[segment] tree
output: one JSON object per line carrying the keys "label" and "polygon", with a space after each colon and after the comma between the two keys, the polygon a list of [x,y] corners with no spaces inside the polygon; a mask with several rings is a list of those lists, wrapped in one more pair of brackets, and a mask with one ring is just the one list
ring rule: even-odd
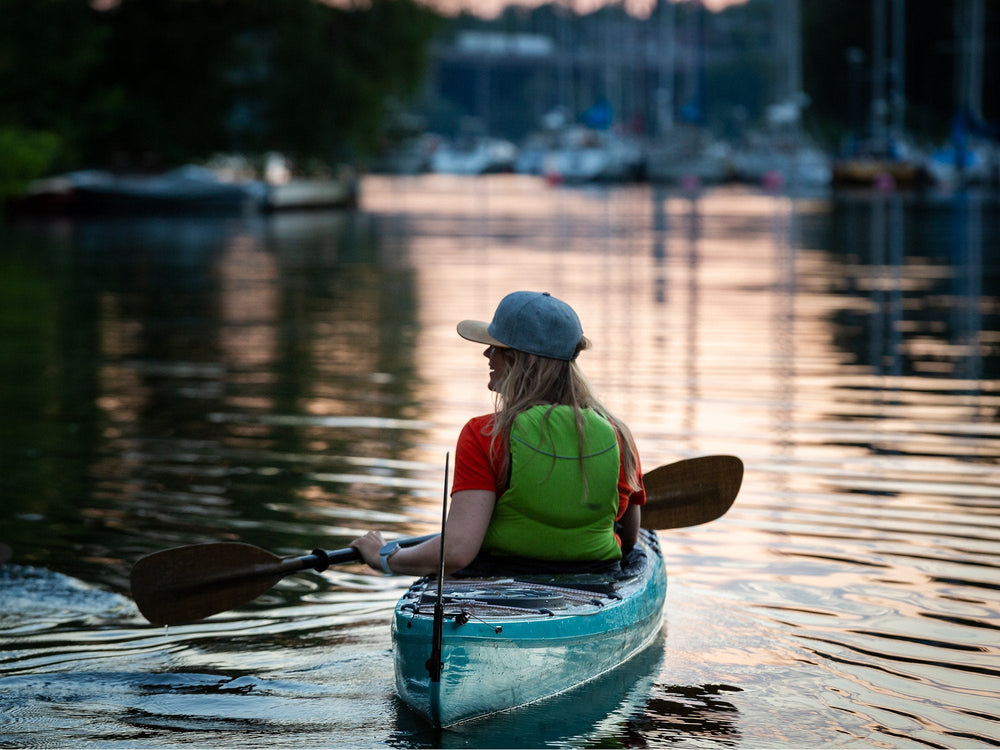
{"label": "tree", "polygon": [[111,9],[97,10],[86,0],[0,0],[0,128],[28,134],[38,131],[55,134],[60,142],[60,166],[165,166],[203,158],[222,150],[282,150],[294,157],[330,159],[373,146],[377,139],[388,99],[408,96],[422,81],[427,46],[439,17],[410,0],[373,0],[363,6],[340,8],[312,0],[119,0]]}
{"label": "tree", "polygon": [[[44,134],[48,140],[46,150],[51,159],[71,163],[81,157],[80,144],[94,124],[102,121],[109,110],[114,110],[115,94],[107,89],[94,91],[92,82],[96,79],[105,54],[107,34],[96,22],[96,15],[86,0],[0,0],[0,126],[7,134],[9,146],[15,138],[34,154],[40,141],[33,134]],[[42,163],[33,157],[32,163]]]}
{"label": "tree", "polygon": [[413,3],[396,0],[373,0],[365,10],[344,10],[304,0],[287,0],[279,5],[265,0],[257,6],[258,22],[254,33],[268,74],[260,86],[261,124],[257,145],[275,147],[296,156],[331,156],[351,147],[367,152],[376,146],[388,96],[408,97],[421,84],[426,64],[426,47],[437,27],[438,18]]}

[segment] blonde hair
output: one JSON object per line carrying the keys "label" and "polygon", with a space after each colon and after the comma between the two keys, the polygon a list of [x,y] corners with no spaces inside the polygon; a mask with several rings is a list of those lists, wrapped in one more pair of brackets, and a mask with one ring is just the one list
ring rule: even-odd
{"label": "blonde hair", "polygon": [[[638,452],[629,428],[601,404],[594,395],[590,386],[576,362],[543,357],[518,350],[497,347],[506,361],[505,371],[496,388],[495,413],[491,431],[491,455],[499,439],[506,446],[515,420],[520,414],[537,405],[566,405],[573,408],[578,436],[581,446],[584,441],[584,423],[582,411],[589,408],[610,422],[618,434],[623,445],[622,456],[624,473],[632,490],[638,489]],[[510,468],[510,449],[504,451],[504,459],[500,475],[505,484]],[[588,342],[584,337],[577,349],[587,348]]]}

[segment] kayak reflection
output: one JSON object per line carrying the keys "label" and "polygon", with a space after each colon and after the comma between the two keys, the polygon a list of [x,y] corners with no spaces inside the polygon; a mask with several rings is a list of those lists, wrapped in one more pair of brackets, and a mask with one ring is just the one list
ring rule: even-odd
{"label": "kayak reflection", "polygon": [[664,631],[643,651],[623,665],[583,685],[538,703],[442,729],[431,729],[423,718],[397,698],[398,711],[396,728],[388,744],[415,747],[430,747],[529,748],[556,745],[580,746],[582,742],[592,743],[597,738],[611,739],[619,735],[620,728],[633,716],[641,714],[660,670],[665,650],[665,636]]}

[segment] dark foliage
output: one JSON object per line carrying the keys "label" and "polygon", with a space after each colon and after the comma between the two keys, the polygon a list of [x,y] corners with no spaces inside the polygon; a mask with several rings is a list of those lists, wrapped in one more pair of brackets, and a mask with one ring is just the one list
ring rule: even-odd
{"label": "dark foliage", "polygon": [[345,9],[309,0],[122,0],[109,9],[96,11],[87,0],[0,0],[0,128],[55,133],[62,143],[60,166],[168,166],[226,150],[280,150],[293,157],[331,161],[349,150],[364,151],[376,143],[387,99],[409,95],[422,80],[427,44],[437,28],[438,17],[410,0],[376,0]]}

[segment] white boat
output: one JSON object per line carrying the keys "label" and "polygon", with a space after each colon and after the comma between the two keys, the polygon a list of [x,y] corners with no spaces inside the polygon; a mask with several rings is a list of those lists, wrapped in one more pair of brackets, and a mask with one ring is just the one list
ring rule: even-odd
{"label": "white boat", "polygon": [[478,175],[514,171],[517,155],[517,147],[508,140],[485,137],[463,137],[453,142],[444,141],[434,151],[431,157],[431,170],[436,173],[466,175]]}
{"label": "white boat", "polygon": [[344,167],[335,174],[328,177],[318,177],[314,178],[294,177],[278,182],[268,183],[266,192],[261,202],[261,209],[267,211],[295,210],[351,207],[357,205],[358,191],[357,177],[351,169]]}
{"label": "white boat", "polygon": [[730,161],[734,180],[773,187],[825,187],[831,184],[833,174],[832,159],[820,149],[799,134],[787,136],[750,136],[746,142],[732,153]]}
{"label": "white boat", "polygon": [[638,178],[642,173],[644,166],[643,150],[637,140],[608,130],[598,130],[582,126],[572,126],[558,133],[556,144],[542,157],[542,172],[549,181],[567,183],[606,182],[624,181]]}

